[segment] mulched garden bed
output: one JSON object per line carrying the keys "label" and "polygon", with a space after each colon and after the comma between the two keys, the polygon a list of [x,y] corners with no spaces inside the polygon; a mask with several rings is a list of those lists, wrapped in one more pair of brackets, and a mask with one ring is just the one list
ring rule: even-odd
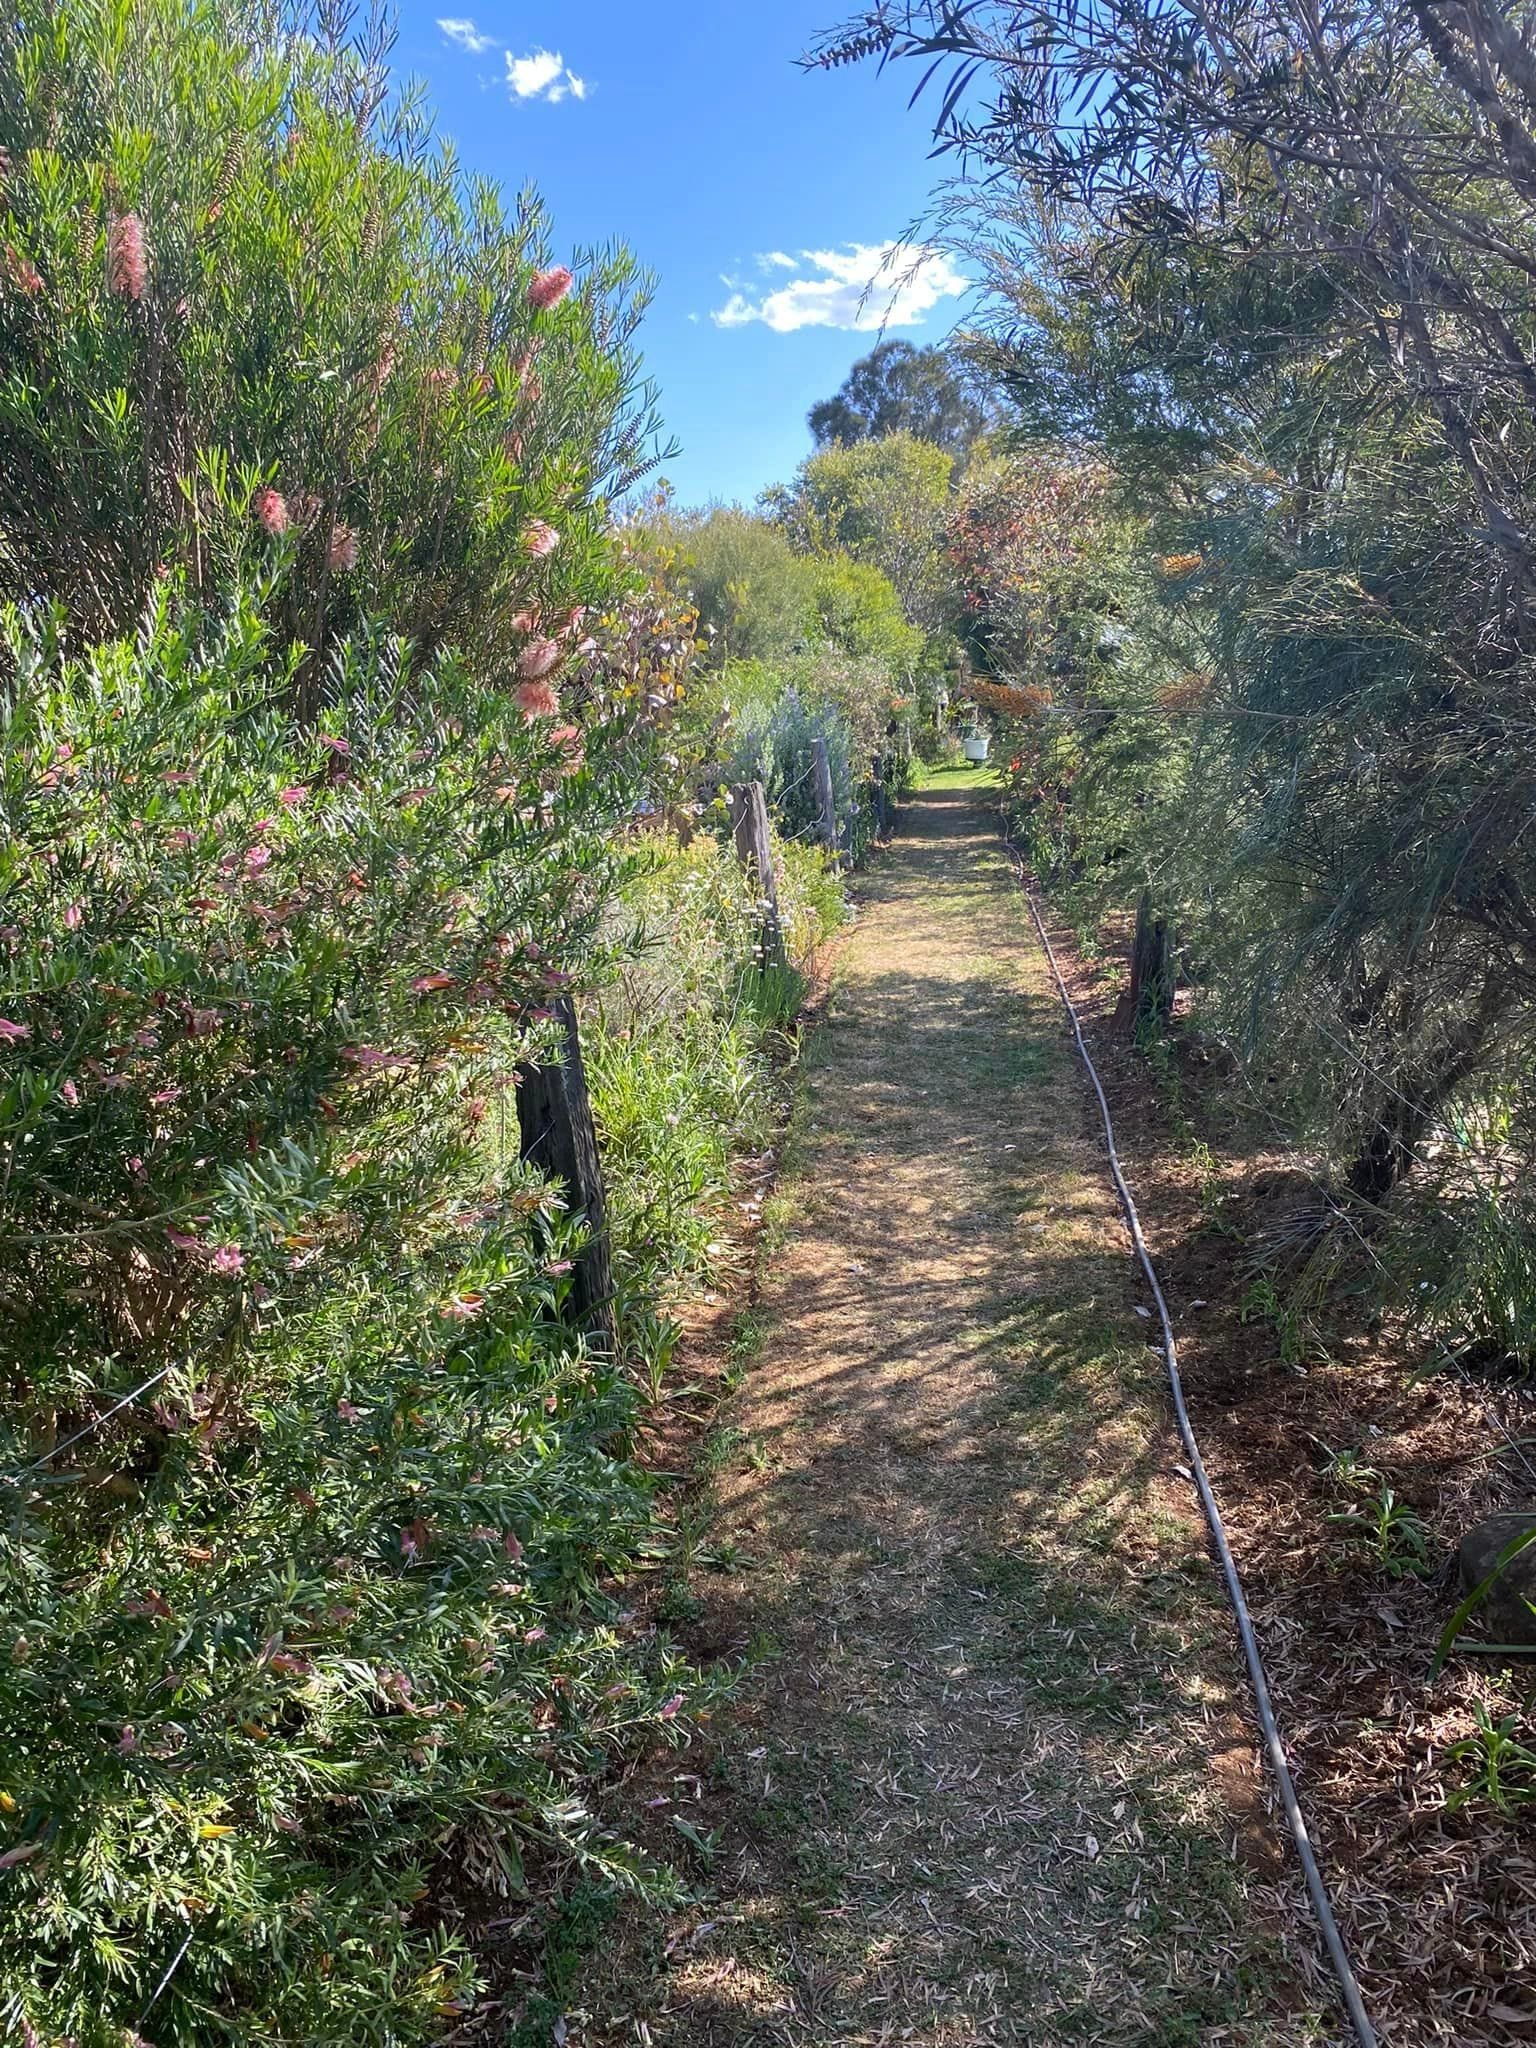
{"label": "mulched garden bed", "polygon": [[[1458,1598],[1452,1553],[1459,1535],[1487,1512],[1536,1500],[1536,1477],[1511,1439],[1536,1438],[1536,1396],[1529,1388],[1445,1372],[1418,1377],[1425,1359],[1388,1324],[1374,1331],[1331,1318],[1325,1348],[1286,1359],[1274,1319],[1255,1313],[1255,1243],[1320,1194],[1304,1160],[1257,1142],[1229,1064],[1175,1026],[1167,1061],[1152,1061],[1131,1043],[1122,934],[1107,934],[1114,951],[1093,959],[1056,923],[1051,937],[1112,1108],[1120,1150],[1173,1313],[1190,1408],[1248,1593],[1304,1806],[1371,2012],[1390,2048],[1536,2041],[1536,1806],[1510,1821],[1481,1801],[1447,1810],[1467,1770],[1447,1752],[1473,1731],[1479,1703],[1498,1716],[1530,1702],[1530,1666],[1511,1673],[1498,1658],[1458,1657],[1432,1682],[1434,1648]],[[1428,1573],[1394,1575],[1337,1516],[1389,1487],[1423,1527]],[[1353,1453],[1375,1476],[1341,1478],[1330,1454]]]}

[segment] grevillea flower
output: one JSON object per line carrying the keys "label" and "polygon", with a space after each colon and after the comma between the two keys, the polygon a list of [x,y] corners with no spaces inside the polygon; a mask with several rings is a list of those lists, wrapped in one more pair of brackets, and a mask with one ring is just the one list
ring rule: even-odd
{"label": "grevillea flower", "polygon": [[560,533],[543,520],[533,520],[521,536],[521,546],[526,553],[534,557],[546,557],[553,553],[560,543]]}
{"label": "grevillea flower", "polygon": [[536,310],[548,310],[558,305],[566,297],[574,281],[572,272],[564,266],[557,266],[537,274],[530,283],[527,294],[529,304]]}
{"label": "grevillea flower", "polygon": [[338,524],[333,527],[327,551],[327,567],[333,572],[348,572],[356,566],[358,555],[358,546],[356,536],[346,524]]}
{"label": "grevillea flower", "polygon": [[109,224],[107,243],[107,276],[109,288],[119,296],[137,302],[143,295],[147,280],[147,263],[142,222],[136,213],[130,212],[114,218]]}
{"label": "grevillea flower", "polygon": [[258,492],[254,502],[254,510],[259,523],[269,535],[278,536],[287,531],[290,523],[289,509],[286,500],[276,489],[269,486]]}
{"label": "grevillea flower", "polygon": [[548,682],[535,680],[521,683],[515,693],[515,701],[529,721],[543,717],[552,717],[559,712],[559,700],[555,691]]}
{"label": "grevillea flower", "polygon": [[272,857],[271,850],[265,846],[257,845],[248,849],[244,856],[244,864],[247,872],[253,875],[258,874],[268,866]]}
{"label": "grevillea flower", "polygon": [[283,789],[279,794],[279,802],[288,809],[295,809],[306,801],[310,792],[306,785],[295,785]]}
{"label": "grevillea flower", "polygon": [[236,1246],[227,1245],[218,1248],[213,1252],[210,1262],[213,1271],[222,1275],[235,1275],[242,1271],[245,1263],[242,1251]]}
{"label": "grevillea flower", "polygon": [[83,908],[77,902],[66,907],[62,915],[62,920],[66,930],[78,930],[83,922]]}
{"label": "grevillea flower", "polygon": [[485,1308],[485,1297],[477,1293],[466,1293],[452,1298],[440,1306],[439,1314],[446,1319],[456,1321],[466,1321],[477,1317]]}
{"label": "grevillea flower", "polygon": [[31,1036],[30,1027],[0,1016],[0,1042],[17,1043]]}
{"label": "grevillea flower", "polygon": [[562,657],[562,650],[557,640],[547,638],[538,638],[531,641],[521,652],[518,662],[518,673],[524,680],[535,680],[547,677],[557,668]]}

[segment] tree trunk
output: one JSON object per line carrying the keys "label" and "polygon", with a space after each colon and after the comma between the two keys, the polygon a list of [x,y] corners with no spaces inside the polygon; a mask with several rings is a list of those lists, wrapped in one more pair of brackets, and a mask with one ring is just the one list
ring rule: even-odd
{"label": "tree trunk", "polygon": [[615,1338],[611,1252],[602,1174],[573,1001],[564,996],[553,1005],[565,1032],[564,1056],[558,1065],[524,1068],[518,1084],[517,1098],[522,1158],[565,1186],[571,1209],[583,1212],[591,1235],[576,1264],[570,1300],[575,1320],[590,1332],[603,1338],[611,1352]]}

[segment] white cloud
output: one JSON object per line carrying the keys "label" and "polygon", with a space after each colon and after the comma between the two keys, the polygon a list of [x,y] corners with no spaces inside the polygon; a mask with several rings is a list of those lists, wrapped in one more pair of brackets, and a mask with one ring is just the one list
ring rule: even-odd
{"label": "white cloud", "polygon": [[[731,299],[711,316],[717,326],[731,328],[761,322],[777,333],[791,333],[810,326],[856,331],[919,325],[942,299],[963,295],[972,285],[941,249],[889,240],[876,245],[848,244],[842,248],[802,252],[799,260],[815,274],[797,278],[755,299],[742,289],[733,287]],[[796,267],[796,260],[776,251],[759,261],[777,268]]]}
{"label": "white cloud", "polygon": [[541,49],[519,58],[509,50],[505,54],[508,90],[514,100],[541,100],[556,105],[568,97],[584,101],[590,89],[588,82],[567,68],[562,55]]}
{"label": "white cloud", "polygon": [[437,20],[437,26],[446,39],[454,43],[470,54],[482,54],[494,47],[497,38],[480,32],[472,18],[445,18]]}
{"label": "white cloud", "polygon": [[760,270],[766,273],[776,269],[784,269],[793,270],[799,267],[799,259],[782,251],[771,251],[759,255],[756,260]]}

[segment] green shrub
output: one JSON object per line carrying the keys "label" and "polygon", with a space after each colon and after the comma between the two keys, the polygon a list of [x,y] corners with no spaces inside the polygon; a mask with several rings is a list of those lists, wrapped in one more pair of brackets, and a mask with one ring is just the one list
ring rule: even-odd
{"label": "green shrub", "polygon": [[164,564],[178,565],[201,594],[215,593],[252,556],[281,564],[268,611],[276,632],[312,650],[299,681],[312,702],[331,647],[371,616],[409,637],[421,663],[448,644],[479,666],[504,664],[536,614],[553,621],[590,602],[607,575],[599,493],[645,468],[649,420],[635,404],[636,271],[624,254],[576,258],[573,288],[556,304],[548,219],[531,194],[510,215],[493,185],[464,177],[451,149],[436,142],[417,93],[390,88],[387,36],[376,14],[348,41],[350,11],[303,1],[21,0],[0,24],[0,478],[0,599],[57,598],[86,638],[130,628]]}
{"label": "green shrub", "polygon": [[582,739],[442,662],[419,694],[402,695],[399,643],[355,643],[336,658],[334,714],[298,733],[285,714],[295,656],[275,656],[258,597],[208,627],[163,592],[140,636],[69,660],[46,635],[11,633],[19,690],[7,710],[0,768],[0,1140],[5,1180],[0,1576],[7,1635],[0,1661],[0,2015],[14,2036],[116,2046],[141,2027],[159,2044],[421,2041],[468,1988],[471,1973],[438,1929],[437,1871],[516,1892],[529,1844],[632,1876],[632,1860],[585,1817],[581,1787],[613,1760],[676,1729],[689,1681],[630,1636],[607,1587],[651,1532],[648,1485],[625,1455],[634,1393],[615,1360],[594,1354],[561,1314],[580,1231],[546,1189],[487,1141],[549,995],[595,972],[621,861],[612,830],[630,801],[611,766],[617,734],[594,715]]}
{"label": "green shrub", "polygon": [[732,1194],[736,1157],[769,1143],[775,1116],[774,1063],[782,1035],[799,1010],[806,984],[801,970],[844,911],[841,889],[818,851],[776,846],[789,966],[765,971],[760,959],[758,911],[732,846],[702,835],[686,848],[659,837],[648,843],[646,871],[630,886],[625,903],[634,924],[630,958],[589,1011],[588,1066],[615,1229],[615,1257],[623,1311],[632,1303],[645,1316],[657,1300],[674,1301],[713,1269],[723,1206]]}

